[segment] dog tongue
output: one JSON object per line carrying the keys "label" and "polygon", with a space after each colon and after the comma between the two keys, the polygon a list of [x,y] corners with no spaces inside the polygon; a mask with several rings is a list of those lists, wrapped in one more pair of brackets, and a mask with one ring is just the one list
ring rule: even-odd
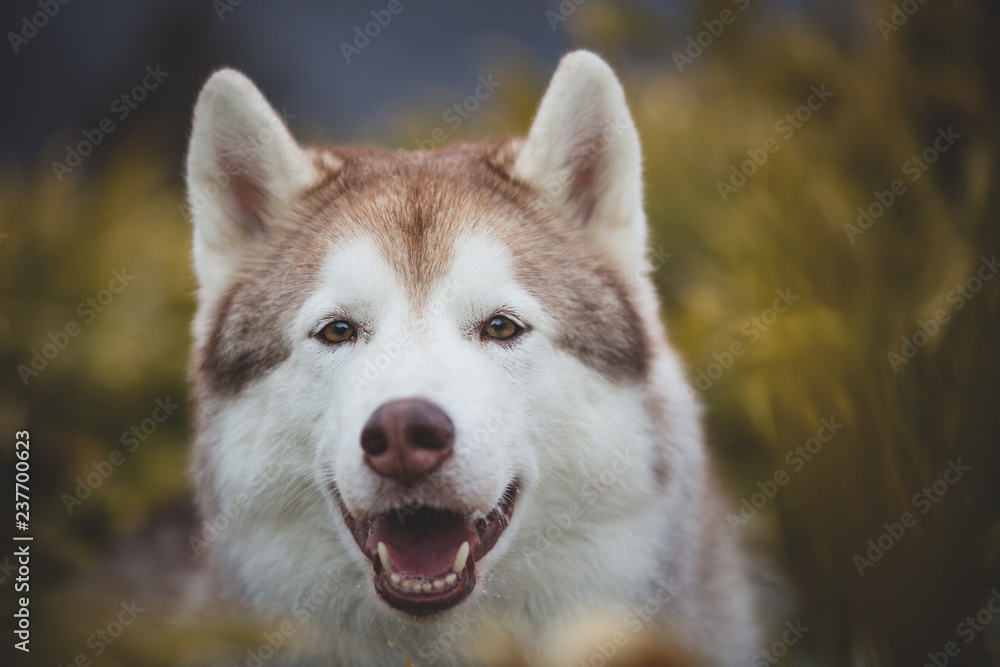
{"label": "dog tongue", "polygon": [[463,542],[469,542],[470,550],[474,550],[480,541],[472,521],[458,514],[422,508],[410,513],[404,511],[387,513],[373,522],[366,545],[368,552],[377,559],[378,542],[385,542],[393,571],[404,574],[431,577],[445,574],[451,570],[457,553]]}

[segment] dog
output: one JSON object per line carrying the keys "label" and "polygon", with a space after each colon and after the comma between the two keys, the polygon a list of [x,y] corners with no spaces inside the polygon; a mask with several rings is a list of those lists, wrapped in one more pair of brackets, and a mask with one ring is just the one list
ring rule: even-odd
{"label": "dog", "polygon": [[[419,665],[465,665],[486,663],[490,646],[520,645],[528,660],[542,660],[584,613],[609,619],[608,637],[667,636],[707,664],[733,665],[748,660],[756,648],[754,597],[744,558],[725,521],[701,426],[700,408],[661,324],[658,298],[649,276],[640,143],[621,85],[611,68],[593,52],[575,51],[561,59],[526,138],[458,144],[431,151],[398,152],[366,147],[304,147],[297,144],[280,116],[248,78],[228,68],[216,72],[206,83],[195,106],[186,173],[198,291],[191,370],[195,423],[191,473],[218,592],[281,630],[282,659],[357,666],[401,664],[400,651]],[[593,635],[594,656],[609,639]]]}

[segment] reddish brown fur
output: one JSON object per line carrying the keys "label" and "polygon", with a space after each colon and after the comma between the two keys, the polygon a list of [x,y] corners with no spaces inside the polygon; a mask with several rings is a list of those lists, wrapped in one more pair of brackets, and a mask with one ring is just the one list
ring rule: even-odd
{"label": "reddish brown fur", "polygon": [[271,224],[271,231],[256,240],[240,276],[210,314],[212,334],[196,348],[194,378],[206,392],[230,396],[286,359],[292,342],[286,338],[283,322],[300,304],[315,282],[326,253],[350,238],[368,236],[377,243],[388,264],[396,269],[417,303],[426,297],[429,287],[448,271],[454,241],[470,234],[485,233],[508,245],[525,287],[554,314],[559,326],[558,345],[615,382],[643,379],[649,370],[649,346],[628,285],[588,243],[584,234],[559,211],[548,211],[539,205],[539,193],[509,174],[517,143],[511,141],[464,144],[432,152],[399,153],[370,148],[326,148],[326,159],[316,153],[313,163],[324,166],[324,175],[293,202],[286,220]]}

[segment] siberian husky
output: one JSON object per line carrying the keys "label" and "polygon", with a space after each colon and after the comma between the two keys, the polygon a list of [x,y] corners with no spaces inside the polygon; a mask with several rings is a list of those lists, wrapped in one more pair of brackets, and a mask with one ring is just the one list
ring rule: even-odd
{"label": "siberian husky", "polygon": [[576,51],[562,58],[526,138],[466,143],[431,151],[399,152],[366,147],[300,147],[255,85],[236,70],[221,69],[206,82],[195,107],[187,166],[188,199],[194,222],[193,256],[200,289],[191,372],[197,416],[191,471],[204,527],[194,542],[210,548],[220,591],[277,628],[261,636],[286,659],[358,666],[403,664],[397,649],[419,665],[470,665],[486,660],[498,627],[533,660],[542,660],[584,612],[598,610],[608,634],[589,638],[595,661],[640,633],[671,637],[708,664],[743,664],[756,649],[753,598],[742,559],[723,515],[700,424],[700,411],[661,324],[658,299],[648,273],[640,143],[619,82],[610,67],[592,52]]}

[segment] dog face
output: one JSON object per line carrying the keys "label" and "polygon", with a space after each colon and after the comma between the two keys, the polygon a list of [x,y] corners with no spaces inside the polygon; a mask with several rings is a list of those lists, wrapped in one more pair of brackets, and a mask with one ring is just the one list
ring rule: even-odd
{"label": "dog face", "polygon": [[[398,153],[365,148],[300,148],[252,82],[227,69],[210,78],[197,103],[188,162],[188,190],[194,221],[194,257],[200,288],[192,370],[199,420],[193,471],[202,509],[209,522],[223,512],[228,518],[215,546],[247,598],[287,608],[307,596],[319,571],[353,594],[334,603],[343,609],[364,603],[404,620],[441,616],[491,586],[528,589],[579,576],[571,567],[534,563],[514,584],[494,573],[522,571],[529,549],[517,540],[551,521],[552,509],[583,505],[581,487],[610,469],[630,477],[582,509],[573,529],[589,539],[614,518],[646,516],[635,509],[657,484],[652,448],[642,445],[655,427],[643,394],[661,346],[653,289],[644,275],[645,237],[638,138],[617,80],[603,60],[581,51],[562,60],[526,139],[456,146],[432,152]],[[650,563],[656,556],[627,528],[583,567],[613,569],[622,562]],[[615,590],[641,575],[618,567],[593,586]],[[569,538],[547,555],[573,547]],[[624,432],[632,448],[623,454]]]}

